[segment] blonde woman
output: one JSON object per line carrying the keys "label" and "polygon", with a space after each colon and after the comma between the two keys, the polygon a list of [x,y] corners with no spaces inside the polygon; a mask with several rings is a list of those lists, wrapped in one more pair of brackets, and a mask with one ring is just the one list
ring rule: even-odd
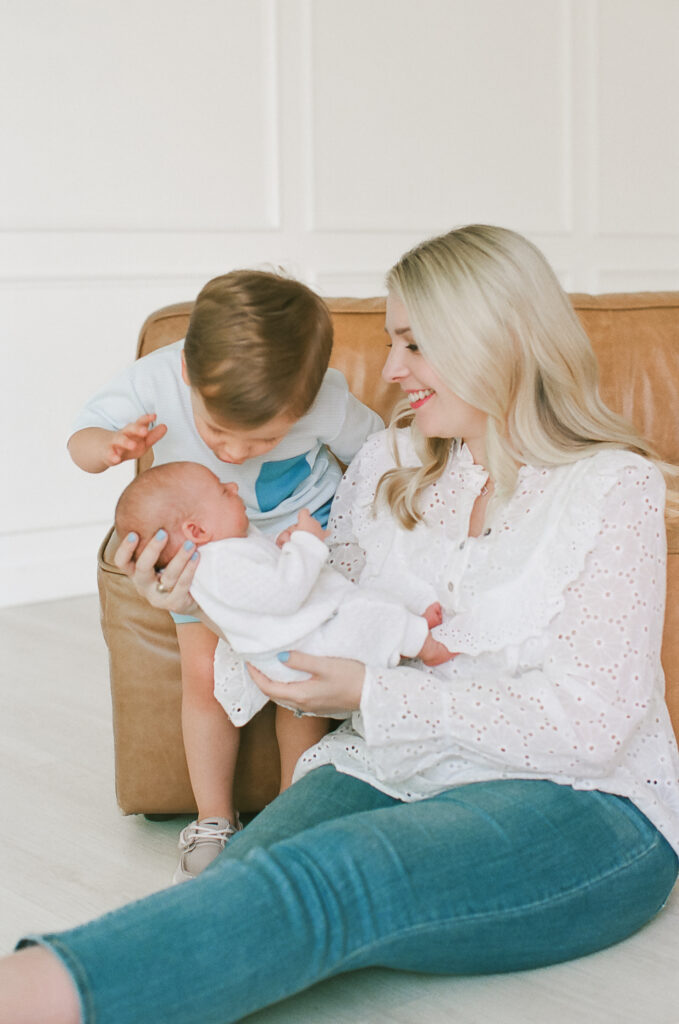
{"label": "blonde woman", "polygon": [[[590,345],[546,261],[527,240],[507,230],[473,225],[424,243],[403,257],[388,275],[386,379],[400,383],[407,401],[391,428],[366,442],[340,487],[330,517],[334,562],[353,579],[385,581],[416,569],[422,600],[435,595],[446,612],[436,637],[460,655],[433,669],[414,663],[383,670],[346,659],[320,659],[291,652],[288,665],[312,673],[308,681],[279,685],[252,669],[264,693],[305,713],[353,712],[352,718],[301,758],[292,787],[252,822],[202,876],[181,889],[159,894],[75,930],[41,938],[0,966],[0,993],[16,1006],[0,1022],[234,1021],[334,974],[374,965],[435,973],[476,973],[526,969],[577,957],[622,940],[661,909],[677,877],[679,841],[679,756],[664,702],[660,651],[664,601],[666,473],[670,511],[675,509],[674,477],[629,426],[600,403]],[[153,603],[185,613],[194,564],[181,551],[163,573],[170,595],[157,595],[153,568],[163,544],[154,539],[132,565],[133,542],[120,550],[119,562]]]}

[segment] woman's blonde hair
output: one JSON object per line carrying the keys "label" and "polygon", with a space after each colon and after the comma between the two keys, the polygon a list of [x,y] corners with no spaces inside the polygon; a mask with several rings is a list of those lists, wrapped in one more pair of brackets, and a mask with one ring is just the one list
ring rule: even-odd
{"label": "woman's blonde hair", "polygon": [[[592,347],[569,300],[542,253],[524,237],[508,229],[473,224],[423,242],[405,254],[387,274],[386,285],[406,306],[413,335],[423,356],[446,385],[464,401],[487,414],[486,467],[495,487],[493,505],[508,499],[515,489],[519,464],[554,466],[574,462],[605,448],[630,450],[656,461],[670,483],[677,478],[677,469],[662,462],[630,423],[604,405],[598,393],[598,368]],[[378,486],[378,498],[386,499],[399,521],[410,530],[422,517],[417,505],[420,492],[442,474],[455,439],[423,438],[416,429],[413,412],[401,402],[392,418],[391,429],[410,425],[422,466],[398,467],[385,473]],[[679,515],[678,494],[669,492],[668,509]]]}

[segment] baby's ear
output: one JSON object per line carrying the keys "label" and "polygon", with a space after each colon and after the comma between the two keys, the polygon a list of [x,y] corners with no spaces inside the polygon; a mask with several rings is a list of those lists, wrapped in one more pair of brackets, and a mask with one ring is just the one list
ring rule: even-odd
{"label": "baby's ear", "polygon": [[195,520],[186,519],[182,524],[181,529],[185,538],[198,545],[207,543],[211,538],[211,534],[199,523]]}

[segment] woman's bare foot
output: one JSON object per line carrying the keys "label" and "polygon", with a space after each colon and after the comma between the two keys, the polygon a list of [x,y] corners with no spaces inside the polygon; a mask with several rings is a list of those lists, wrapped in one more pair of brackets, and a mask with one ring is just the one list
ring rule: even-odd
{"label": "woman's bare foot", "polygon": [[81,1020],[78,995],[68,972],[56,955],[41,946],[33,946],[0,960],[0,1024],[78,1024]]}

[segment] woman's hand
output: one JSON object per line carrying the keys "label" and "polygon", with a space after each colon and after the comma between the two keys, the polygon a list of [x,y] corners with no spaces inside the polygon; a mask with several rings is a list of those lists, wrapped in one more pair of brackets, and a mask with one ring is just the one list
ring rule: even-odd
{"label": "woman's hand", "polygon": [[114,564],[130,578],[139,594],[155,607],[181,614],[195,614],[197,607],[189,591],[198,562],[199,556],[195,545],[187,541],[160,573],[155,571],[155,566],[167,541],[167,533],[160,529],[157,534],[149,541],[134,563],[132,556],[139,542],[137,535],[132,533],[122,540],[114,556]]}
{"label": "woman's hand", "polygon": [[291,668],[310,673],[310,679],[286,683],[273,681],[252,665],[247,665],[250,675],[265,695],[280,705],[296,712],[313,714],[323,716],[338,714],[359,709],[365,674],[365,664],[351,659],[314,656],[292,651],[285,663]]}

